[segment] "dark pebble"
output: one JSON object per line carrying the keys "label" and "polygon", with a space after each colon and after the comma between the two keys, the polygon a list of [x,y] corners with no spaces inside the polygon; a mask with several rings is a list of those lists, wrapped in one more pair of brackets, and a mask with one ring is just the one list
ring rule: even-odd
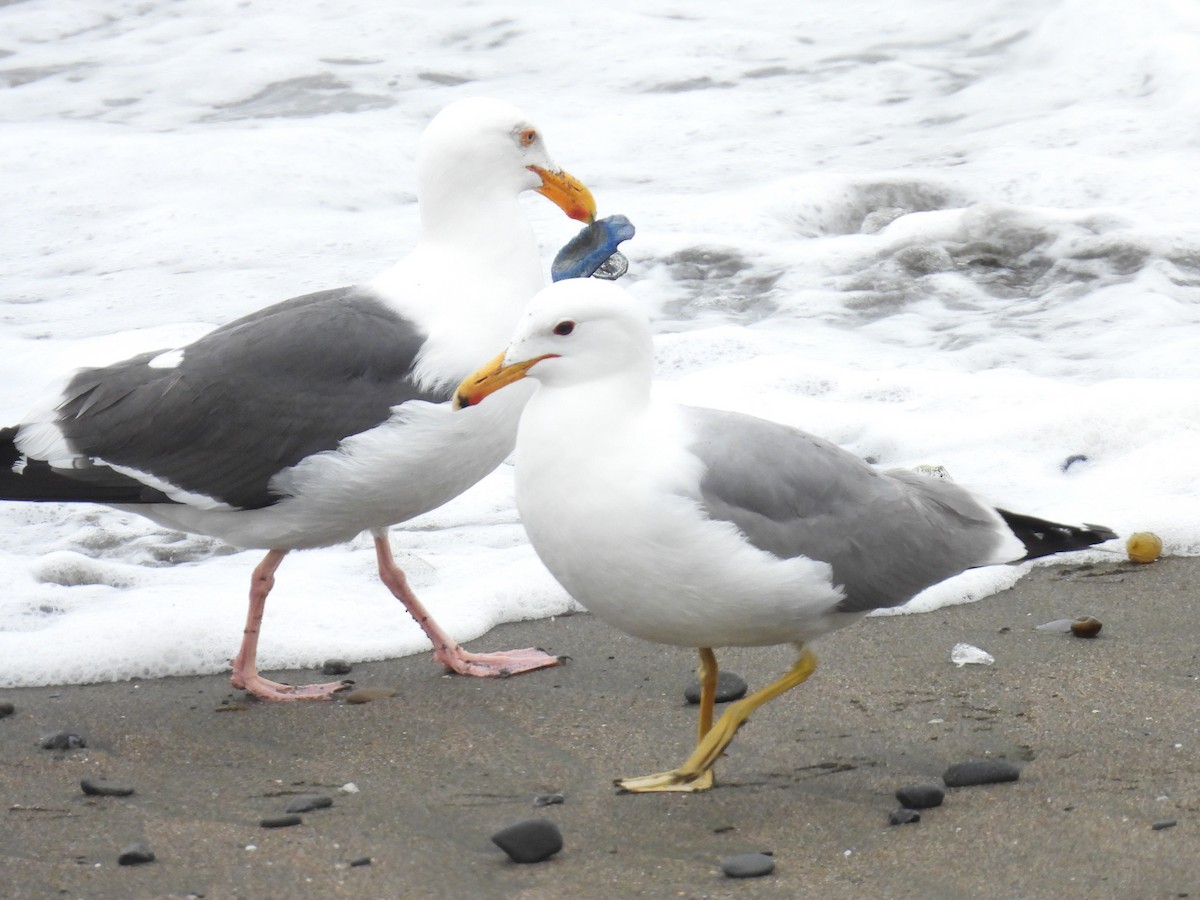
{"label": "dark pebble", "polygon": [[565,803],[565,796],[561,793],[547,793],[536,795],[533,799],[533,807],[539,807],[561,804]]}
{"label": "dark pebble", "polygon": [[[739,699],[745,695],[748,689],[746,681],[740,676],[732,672],[720,671],[718,675],[714,701],[720,703]],[[694,679],[685,689],[684,696],[688,703],[695,704],[700,703],[700,683],[698,679]]]}
{"label": "dark pebble", "polygon": [[971,760],[965,762],[953,764],[944,772],[943,779],[947,787],[960,787],[1004,782],[1017,781],[1020,773],[1017,767],[1003,760]]}
{"label": "dark pebble", "polygon": [[76,733],[65,731],[60,731],[43,736],[40,741],[41,749],[60,750],[71,750],[87,747],[85,737]]}
{"label": "dark pebble", "polygon": [[343,701],[350,704],[364,704],[379,699],[394,697],[397,693],[396,689],[380,687],[372,688],[358,688],[342,694]]}
{"label": "dark pebble", "polygon": [[936,807],[942,804],[946,792],[939,786],[935,784],[913,784],[901,788],[896,791],[895,796],[902,806],[914,810],[926,809]]}
{"label": "dark pebble", "polygon": [[335,676],[347,674],[352,671],[352,667],[347,661],[339,659],[331,659],[324,662],[322,668],[322,674],[329,676]]}
{"label": "dark pebble", "polygon": [[291,800],[284,811],[291,814],[303,813],[319,809],[329,808],[334,804],[331,797],[320,795],[300,795]]}
{"label": "dark pebble", "polygon": [[1157,821],[1152,824],[1152,829],[1157,831],[1167,829],[1173,827],[1178,823],[1173,819],[1165,819]]}
{"label": "dark pebble", "polygon": [[767,876],[774,871],[775,863],[774,857],[766,853],[744,853],[723,859],[720,864],[721,871],[729,878],[747,878]]}
{"label": "dark pebble", "polygon": [[1071,622],[1070,631],[1074,636],[1082,638],[1093,638],[1097,637],[1102,627],[1102,623],[1096,618],[1089,616],[1077,618]]}
{"label": "dark pebble", "polygon": [[13,703],[9,701],[0,701],[0,718],[4,718],[13,714],[15,710],[15,707]]}
{"label": "dark pebble", "polygon": [[920,812],[914,809],[904,807],[900,807],[889,814],[888,823],[893,826],[914,823],[918,823],[921,818]]}
{"label": "dark pebble", "polygon": [[155,854],[151,848],[143,842],[134,842],[122,848],[118,857],[118,864],[124,866],[144,864],[155,861]]}
{"label": "dark pebble", "polygon": [[528,819],[502,829],[491,836],[491,840],[513,860],[518,863],[536,863],[547,859],[562,849],[563,841],[561,832],[555,824],[545,819]]}
{"label": "dark pebble", "polygon": [[291,814],[267,817],[260,820],[260,826],[264,828],[278,828],[295,826],[302,824],[302,819],[299,815]]}
{"label": "dark pebble", "polygon": [[349,864],[350,867],[355,867],[368,866],[372,864],[372,858],[368,856],[360,857],[350,861]]}
{"label": "dark pebble", "polygon": [[115,796],[119,797],[132,795],[135,791],[133,787],[128,785],[109,782],[103,779],[88,777],[83,777],[80,783],[83,793],[92,796]]}

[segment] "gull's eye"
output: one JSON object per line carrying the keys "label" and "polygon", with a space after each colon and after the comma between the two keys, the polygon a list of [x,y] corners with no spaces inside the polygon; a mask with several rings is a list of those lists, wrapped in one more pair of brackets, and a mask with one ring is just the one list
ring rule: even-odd
{"label": "gull's eye", "polygon": [[518,141],[522,147],[528,147],[535,143],[538,137],[537,129],[531,128],[525,128],[519,132]]}
{"label": "gull's eye", "polygon": [[575,327],[575,322],[570,320],[563,320],[556,324],[553,329],[553,334],[560,336],[566,336],[571,334]]}

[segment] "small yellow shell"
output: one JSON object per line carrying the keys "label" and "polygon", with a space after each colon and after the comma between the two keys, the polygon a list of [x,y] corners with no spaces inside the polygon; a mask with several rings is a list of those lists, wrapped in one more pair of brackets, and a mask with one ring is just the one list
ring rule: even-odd
{"label": "small yellow shell", "polygon": [[1158,559],[1162,551],[1162,540],[1152,532],[1138,532],[1131,535],[1126,542],[1127,556],[1134,563],[1151,563]]}

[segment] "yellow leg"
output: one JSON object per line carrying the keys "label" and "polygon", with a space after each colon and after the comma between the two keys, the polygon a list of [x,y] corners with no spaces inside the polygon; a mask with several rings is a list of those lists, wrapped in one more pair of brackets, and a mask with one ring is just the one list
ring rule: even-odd
{"label": "yellow leg", "polygon": [[767,686],[732,704],[715,724],[699,742],[697,748],[681,766],[671,771],[640,777],[620,779],[614,783],[626,792],[655,792],[666,791],[691,792],[707,790],[713,786],[712,767],[733,738],[740,727],[757,708],[805,681],[815,670],[817,663],[815,655],[806,648],[802,648],[799,657],[787,673]]}
{"label": "yellow leg", "polygon": [[699,716],[698,720],[699,726],[698,741],[702,740],[712,728],[715,702],[715,693],[719,670],[715,655],[711,648],[699,648],[700,663],[696,673],[701,685]]}

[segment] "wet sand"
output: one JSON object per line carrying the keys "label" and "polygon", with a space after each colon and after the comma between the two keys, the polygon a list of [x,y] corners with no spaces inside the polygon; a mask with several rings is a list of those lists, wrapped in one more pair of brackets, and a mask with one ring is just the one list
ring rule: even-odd
{"label": "wet sand", "polygon": [[[1039,570],[1008,591],[978,603],[922,615],[869,619],[814,645],[822,664],[811,681],[755,714],[717,768],[718,788],[699,795],[621,795],[611,779],[674,767],[694,746],[695,716],[681,694],[695,666],[694,653],[628,639],[587,614],[505,626],[472,643],[474,649],[535,645],[571,658],[558,669],[490,682],[446,676],[425,655],[354,666],[358,687],[394,687],[396,696],[367,703],[267,704],[249,700],[219,676],[0,691],[17,709],[0,723],[0,881],[4,897],[407,898],[840,897],[999,898],[1200,898],[1200,559],[1167,559],[1151,565],[1065,566]],[[955,789],[915,825],[887,826],[896,787],[938,778],[950,762],[991,756],[1017,762],[1023,773],[1016,783]],[[500,826],[544,816],[560,826],[566,847],[544,864],[514,865],[488,839]],[[759,687],[791,663],[791,649],[718,652],[721,664]],[[724,856],[761,849],[775,854],[775,874],[751,881],[726,880],[717,867]],[[300,826],[267,830],[258,824],[298,793],[328,793],[334,807],[305,813]],[[1091,614],[1105,625],[1094,641],[1036,631],[1038,623]],[[86,797],[78,785],[86,775],[134,785],[131,798]],[[959,640],[988,649],[996,664],[955,668],[948,655]],[[60,753],[38,748],[41,736],[62,729],[83,733],[88,748]],[[118,867],[119,849],[138,839],[154,848],[155,863]],[[534,795],[561,791],[566,802],[535,809]],[[322,680],[318,672],[274,673],[286,681]]]}

